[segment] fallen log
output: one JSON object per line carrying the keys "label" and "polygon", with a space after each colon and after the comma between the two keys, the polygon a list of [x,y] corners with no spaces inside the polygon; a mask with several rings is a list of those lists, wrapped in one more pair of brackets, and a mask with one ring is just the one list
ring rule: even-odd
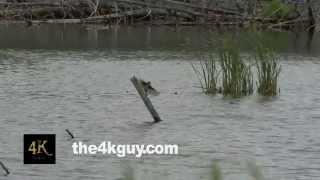
{"label": "fallen log", "polygon": [[161,8],[172,10],[189,12],[191,13],[192,12],[195,14],[206,14],[200,12],[203,10],[207,12],[213,11],[211,12],[219,12],[223,14],[241,15],[243,15],[238,12],[229,10],[225,10],[220,8],[214,8],[204,7],[200,5],[178,1],[168,0],[157,1],[157,3],[148,3],[140,1],[134,0],[117,0],[117,2],[122,3],[133,4],[146,7],[153,8]]}
{"label": "fallen log", "polygon": [[303,23],[308,23],[309,21],[309,19],[303,18],[299,18],[297,19],[286,21],[280,22],[276,24],[272,24],[267,27],[270,29],[272,29],[276,27],[286,26],[292,24],[290,25],[300,23],[300,24]]}
{"label": "fallen log", "polygon": [[36,19],[34,20],[51,19],[58,20],[56,21],[62,20],[67,22],[69,20],[63,20],[66,19],[79,19],[83,18],[88,17],[90,13],[90,9],[88,8],[79,8],[75,9],[73,8],[53,7],[45,7],[41,8],[30,8],[20,9],[4,10],[0,11],[0,18],[3,19],[8,19],[23,20],[27,19],[31,20]]}
{"label": "fallen log", "polygon": [[142,16],[147,15],[150,11],[150,9],[140,9],[138,10],[126,11],[126,12],[110,14],[99,16],[95,16],[86,18],[81,21],[86,22],[101,20],[106,20],[116,18],[114,19],[121,18],[129,16]]}
{"label": "fallen log", "polygon": [[31,23],[34,24],[43,24],[41,23],[48,24],[78,24],[83,23],[83,20],[81,19],[48,19],[46,20],[32,20]]}
{"label": "fallen log", "polygon": [[36,3],[32,2],[24,3],[14,3],[4,2],[0,2],[0,8],[9,8],[7,7],[11,8],[15,8],[32,7],[54,7],[61,6],[61,4],[59,3],[54,2],[52,3],[42,3],[40,2]]}
{"label": "fallen log", "polygon": [[51,12],[62,11],[64,10],[60,7],[43,7],[41,8],[24,8],[12,9],[4,10],[0,11],[0,15],[1,15],[5,16],[4,15],[8,16],[19,15],[24,13],[35,14],[40,14],[44,12]]}
{"label": "fallen log", "polygon": [[176,12],[182,12],[195,16],[206,16],[206,14],[199,12],[193,11],[183,8],[176,8],[172,6],[168,5],[149,4],[148,4],[141,2],[137,1],[119,0],[120,1],[119,5],[122,5],[122,3],[132,4],[134,5],[138,5],[139,9],[143,8],[158,9],[162,9],[167,11],[171,11],[172,13],[176,14]]}

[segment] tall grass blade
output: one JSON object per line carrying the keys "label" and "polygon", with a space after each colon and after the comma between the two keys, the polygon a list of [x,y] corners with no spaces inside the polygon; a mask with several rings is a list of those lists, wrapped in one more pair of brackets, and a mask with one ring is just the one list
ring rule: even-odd
{"label": "tall grass blade", "polygon": [[223,95],[227,96],[238,97],[253,94],[253,75],[251,70],[251,66],[244,62],[244,61],[240,55],[239,49],[234,41],[226,39],[223,44],[223,48],[220,50],[219,55],[220,64],[222,72],[222,91]]}
{"label": "tall grass blade", "polygon": [[274,52],[267,48],[263,47],[263,45],[259,43],[257,47],[256,45],[256,55],[255,60],[256,58],[257,78],[257,82],[256,80],[257,87],[257,91],[260,95],[267,96],[276,96],[280,90],[278,86],[279,75],[280,75],[281,70],[281,66],[278,59],[274,53]]}
{"label": "tall grass blade", "polygon": [[191,64],[193,69],[196,74],[199,81],[202,89],[205,93],[210,94],[216,94],[218,89],[217,87],[217,83],[219,75],[219,73],[216,61],[214,57],[212,55],[208,57],[210,58],[201,58],[198,66],[194,64]]}

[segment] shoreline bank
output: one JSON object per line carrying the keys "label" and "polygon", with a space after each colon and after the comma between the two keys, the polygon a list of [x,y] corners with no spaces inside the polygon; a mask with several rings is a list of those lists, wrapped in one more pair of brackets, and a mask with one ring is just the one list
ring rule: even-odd
{"label": "shoreline bank", "polygon": [[[242,12],[241,7],[236,10],[218,6],[214,7],[207,5],[206,7],[196,3],[169,0],[161,1],[156,1],[153,3],[147,3],[143,1],[135,0],[120,0],[108,1],[103,3],[98,0],[83,0],[75,2],[71,1],[65,2],[66,1],[47,3],[49,2],[4,2],[0,3],[0,24],[7,24],[24,23],[28,26],[39,24],[89,24],[112,25],[148,25],[159,26],[163,25],[168,26],[210,26],[214,27],[227,26],[238,28],[246,28],[254,26],[256,28],[276,30],[291,30],[298,27],[306,30],[316,27],[316,22],[312,9],[308,8],[308,15],[298,15],[297,6],[296,9],[281,15],[274,15],[278,10],[271,12],[271,16],[266,16],[265,13],[271,5],[267,4],[257,4],[253,12]],[[282,6],[287,7],[283,4],[279,4]]]}

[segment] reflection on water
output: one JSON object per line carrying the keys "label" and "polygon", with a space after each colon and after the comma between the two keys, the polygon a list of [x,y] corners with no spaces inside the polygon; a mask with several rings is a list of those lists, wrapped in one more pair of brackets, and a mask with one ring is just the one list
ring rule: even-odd
{"label": "reflection on water", "polygon": [[[213,49],[204,46],[210,40],[215,41],[225,34],[234,34],[241,42],[244,50],[250,50],[248,39],[250,36],[249,32],[239,31],[212,30],[212,28],[198,27],[182,27],[177,31],[171,27],[166,27],[118,26],[104,26],[92,25],[88,26],[74,25],[40,25],[27,28],[23,25],[15,24],[17,25],[0,25],[0,48],[27,49],[59,49],[64,50],[69,49],[107,49],[130,50],[143,50],[147,49],[166,50],[182,50],[187,48],[188,50],[198,50],[201,46],[205,49]],[[320,44],[319,33],[315,33],[311,30],[304,32],[300,30],[299,32],[263,32],[262,35],[266,42],[270,46],[283,52],[304,54],[309,53],[318,55]]]}
{"label": "reflection on water", "polygon": [[[283,69],[280,80],[281,94],[278,98],[266,99],[256,96],[232,100],[216,96],[207,96],[201,93],[189,62],[195,60],[193,56],[179,51],[187,35],[182,33],[175,37],[173,33],[160,37],[159,33],[169,32],[167,29],[117,29],[118,36],[113,38],[115,29],[105,30],[113,34],[98,32],[99,39],[96,39],[97,34],[88,36],[87,30],[76,30],[76,27],[58,27],[53,26],[42,31],[36,29],[20,32],[14,27],[10,33],[7,27],[2,27],[0,35],[8,41],[7,45],[1,41],[1,47],[7,48],[0,50],[0,143],[1,160],[10,168],[12,174],[7,178],[12,180],[29,179],[35,180],[76,179],[117,179],[121,177],[123,165],[130,163],[138,179],[156,179],[189,180],[208,179],[212,160],[218,160],[230,180],[247,180],[246,162],[253,159],[263,166],[266,176],[270,179],[319,179],[320,149],[319,139],[320,115],[320,84],[320,64],[317,57],[292,53],[293,47],[284,49],[286,53],[281,59]],[[71,129],[77,140],[97,144],[101,141],[110,141],[121,144],[129,143],[136,144],[179,144],[181,154],[177,156],[147,156],[141,159],[127,158],[121,159],[111,156],[73,156],[71,147],[72,143],[64,129]],[[57,133],[57,164],[53,166],[27,166],[22,164],[22,138],[24,133]],[[129,79],[133,74],[146,78],[162,93],[152,100],[164,121],[154,126],[145,123],[152,120],[136,92]],[[196,49],[196,42],[200,43],[200,30],[191,29],[186,32],[191,34],[195,44],[190,44],[190,48]],[[36,33],[32,34],[33,38],[26,36],[26,31],[32,31],[46,34],[43,40]],[[316,33],[312,44],[318,43]],[[64,40],[56,39],[57,35],[63,36]],[[16,37],[8,34],[16,32]],[[151,31],[148,37],[144,32]],[[103,48],[96,50],[90,49],[96,47]]]}
{"label": "reflection on water", "polygon": [[310,27],[312,28],[309,28],[308,32],[307,45],[308,46],[306,46],[309,53],[311,52],[312,48],[312,43],[314,36],[315,31],[315,27]]}

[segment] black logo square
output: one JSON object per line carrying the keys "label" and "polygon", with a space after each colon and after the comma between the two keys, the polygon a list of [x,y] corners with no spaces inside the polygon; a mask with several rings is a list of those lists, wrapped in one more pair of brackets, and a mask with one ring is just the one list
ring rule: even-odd
{"label": "black logo square", "polygon": [[55,134],[24,134],[24,164],[55,164],[56,160],[55,149],[56,151],[55,142]]}

